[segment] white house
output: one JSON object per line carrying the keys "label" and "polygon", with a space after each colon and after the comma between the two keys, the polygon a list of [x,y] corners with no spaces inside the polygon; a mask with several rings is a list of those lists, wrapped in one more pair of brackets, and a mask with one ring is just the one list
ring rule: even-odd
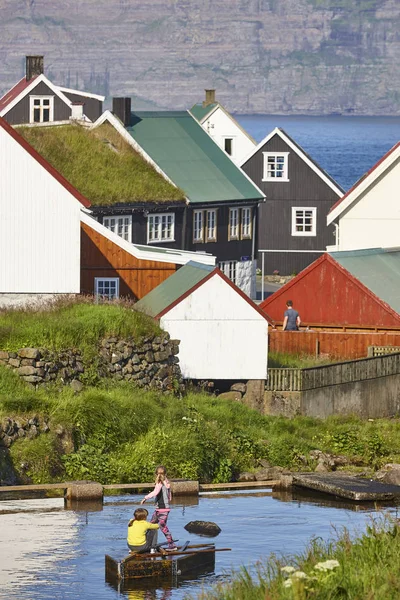
{"label": "white house", "polygon": [[327,251],[341,251],[371,248],[387,248],[400,246],[400,201],[399,197],[400,181],[400,141],[360,179],[331,209],[327,217],[327,225],[334,224],[336,229],[336,245],[327,247]]}
{"label": "white house", "polygon": [[202,103],[196,104],[190,109],[190,112],[219,146],[229,155],[236,164],[240,166],[242,161],[256,146],[256,142],[215,98],[215,90],[206,90],[206,99]]}
{"label": "white house", "polygon": [[234,380],[265,380],[267,375],[268,335],[268,323],[266,315],[229,279],[219,269],[191,261],[171,276],[136,304],[136,308],[159,320],[161,327],[169,333],[171,338],[180,340],[179,360],[182,374],[185,379]]}

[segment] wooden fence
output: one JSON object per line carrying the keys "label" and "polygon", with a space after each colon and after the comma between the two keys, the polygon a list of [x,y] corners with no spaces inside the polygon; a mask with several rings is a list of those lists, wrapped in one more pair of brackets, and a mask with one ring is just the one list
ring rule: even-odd
{"label": "wooden fence", "polygon": [[269,351],[291,354],[325,355],[335,359],[356,359],[366,357],[368,353],[368,346],[396,346],[400,347],[400,331],[392,332],[353,331],[349,332],[337,331],[284,331],[271,329],[269,333]]}
{"label": "wooden fence", "polygon": [[368,357],[373,357],[400,352],[400,347],[398,346],[370,346],[368,349]]}
{"label": "wooden fence", "polygon": [[268,369],[268,377],[265,388],[266,391],[303,391],[347,383],[352,383],[372,379],[376,379],[381,377],[400,374],[400,352],[388,354],[372,358],[366,358],[310,368],[301,369],[277,368]]}

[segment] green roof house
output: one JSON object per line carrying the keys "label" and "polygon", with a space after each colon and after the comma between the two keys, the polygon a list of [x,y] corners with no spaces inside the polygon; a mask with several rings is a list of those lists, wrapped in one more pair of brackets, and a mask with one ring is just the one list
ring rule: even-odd
{"label": "green roof house", "polygon": [[184,193],[187,204],[181,216],[173,203],[165,203],[157,212],[145,211],[144,216],[146,221],[142,226],[147,235],[147,243],[180,248],[199,253],[208,253],[216,256],[219,266],[227,276],[249,295],[254,294],[256,248],[255,237],[258,204],[264,200],[264,195],[250,179],[211,138],[189,111],[131,112],[130,98],[113,98],[113,113],[105,111],[92,128],[103,126],[106,122],[112,125],[131,146],[139,154],[168,182]]}
{"label": "green roof house", "polygon": [[159,320],[161,327],[169,333],[172,339],[180,339],[179,363],[184,378],[198,380],[265,380],[267,373],[268,336],[268,318],[251,299],[225,276],[219,268],[193,262],[189,262],[142,298],[136,305],[137,309]]}

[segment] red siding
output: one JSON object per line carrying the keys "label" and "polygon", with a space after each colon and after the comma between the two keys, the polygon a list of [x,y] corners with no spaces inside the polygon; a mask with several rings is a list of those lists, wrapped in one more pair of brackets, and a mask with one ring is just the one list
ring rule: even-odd
{"label": "red siding", "polygon": [[400,327],[400,316],[385,303],[376,296],[326,253],[303,271],[287,284],[264,301],[260,306],[274,321],[281,322],[286,308],[286,301],[291,298],[295,308],[300,314],[303,324],[335,325],[340,326],[392,328]]}

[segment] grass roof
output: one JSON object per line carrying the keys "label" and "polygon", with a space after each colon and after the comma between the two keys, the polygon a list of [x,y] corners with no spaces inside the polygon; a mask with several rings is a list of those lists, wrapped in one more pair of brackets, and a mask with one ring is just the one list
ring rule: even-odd
{"label": "grass roof", "polygon": [[121,203],[166,202],[185,200],[184,192],[167,181],[129,145],[111,125],[105,123],[93,131],[78,125],[70,125],[45,127],[19,127],[18,131],[36,150],[94,205],[109,205]]}

